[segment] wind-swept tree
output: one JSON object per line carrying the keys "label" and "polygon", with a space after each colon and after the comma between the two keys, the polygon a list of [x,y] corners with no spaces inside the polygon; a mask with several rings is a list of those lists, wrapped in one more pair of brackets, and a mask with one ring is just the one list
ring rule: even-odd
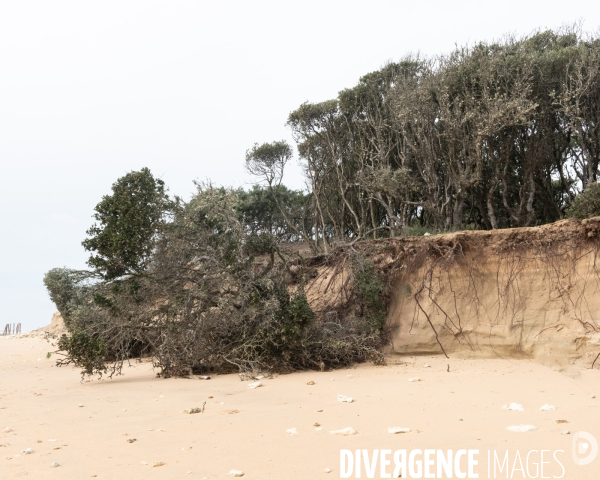
{"label": "wind-swept tree", "polygon": [[278,210],[288,227],[292,231],[314,249],[315,245],[310,229],[305,223],[299,224],[298,221],[294,221],[293,214],[287,209],[282,195],[284,191],[282,183],[286,165],[290,162],[293,157],[293,153],[292,149],[288,143],[284,141],[276,141],[271,143],[256,144],[246,152],[246,170],[251,174],[257,178],[259,183],[263,184],[267,187]]}

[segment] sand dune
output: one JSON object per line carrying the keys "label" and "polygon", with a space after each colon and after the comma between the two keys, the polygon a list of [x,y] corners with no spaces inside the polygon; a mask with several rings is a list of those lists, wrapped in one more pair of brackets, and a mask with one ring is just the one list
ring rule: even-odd
{"label": "sand dune", "polygon": [[[554,370],[527,360],[447,360],[442,357],[390,356],[387,366],[360,365],[356,368],[329,372],[304,372],[261,379],[262,387],[251,390],[237,375],[213,376],[211,380],[157,379],[148,363],[134,364],[125,370],[125,375],[114,379],[81,383],[77,369],[55,367],[45,356],[52,346],[40,338],[0,338],[0,478],[69,479],[95,478],[122,479],[226,478],[231,469],[241,471],[247,479],[295,479],[340,478],[340,449],[480,449],[479,478],[487,478],[487,450],[510,451],[510,464],[517,449],[522,457],[529,450],[565,450],[560,458],[570,479],[597,479],[599,459],[586,467],[574,465],[571,456],[571,435],[562,434],[567,428],[573,433],[583,430],[600,437],[600,400],[590,397],[600,391],[600,372],[589,370]],[[537,429],[523,434],[506,430],[514,425],[534,425]],[[545,475],[560,475],[561,469],[555,464],[546,465]],[[356,435],[331,435],[330,431],[351,427]],[[523,406],[523,411],[505,410],[503,406],[514,402]],[[184,414],[184,410],[205,405],[204,413]],[[390,434],[389,428],[408,428],[410,433]],[[354,398],[352,403],[338,401],[339,394]],[[552,404],[557,410],[540,411],[544,404]],[[419,376],[420,382],[407,382]]]}

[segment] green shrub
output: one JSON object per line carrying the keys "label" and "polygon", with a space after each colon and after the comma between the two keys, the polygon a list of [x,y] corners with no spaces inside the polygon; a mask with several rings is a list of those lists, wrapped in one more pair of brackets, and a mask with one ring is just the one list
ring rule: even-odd
{"label": "green shrub", "polygon": [[596,216],[600,216],[600,183],[593,183],[588,185],[584,191],[576,197],[572,205],[566,210],[567,217],[582,219],[588,218]]}
{"label": "green shrub", "polygon": [[259,233],[253,233],[247,236],[245,240],[245,246],[246,250],[249,255],[273,255],[277,250],[277,240],[273,235],[267,232],[263,232]]}
{"label": "green shrub", "polygon": [[352,262],[352,270],[354,278],[354,287],[357,303],[360,309],[360,315],[368,321],[367,325],[373,332],[381,332],[383,327],[387,311],[385,295],[384,296],[385,282],[378,274],[375,266],[371,260],[358,256]]}
{"label": "green shrub", "polygon": [[300,347],[306,331],[311,325],[315,319],[315,315],[308,303],[307,299],[303,292],[298,292],[290,296],[283,283],[278,287],[282,292],[280,301],[281,309],[277,319],[280,324],[280,337],[281,353],[285,356],[289,356]]}
{"label": "green shrub", "polygon": [[76,332],[70,336],[62,335],[58,343],[59,350],[66,352],[66,359],[58,362],[59,365],[64,365],[72,363],[82,368],[82,375],[101,375],[107,371],[108,352],[104,340],[97,338],[93,338],[86,333],[80,332]]}
{"label": "green shrub", "polygon": [[47,272],[44,277],[43,281],[48,291],[50,298],[56,306],[64,321],[66,326],[69,331],[73,330],[76,321],[79,315],[80,310],[86,307],[89,302],[90,296],[89,287],[85,282],[87,275],[81,272],[65,268],[56,268]]}

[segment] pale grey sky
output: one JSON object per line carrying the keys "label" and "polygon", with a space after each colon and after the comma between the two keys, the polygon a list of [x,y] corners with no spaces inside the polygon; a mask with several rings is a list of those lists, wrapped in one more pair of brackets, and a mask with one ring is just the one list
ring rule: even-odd
{"label": "pale grey sky", "polygon": [[[288,114],[305,101],[320,101],[335,97],[337,92],[356,83],[360,76],[410,52],[434,54],[451,50],[454,44],[496,39],[506,33],[526,34],[537,28],[556,27],[582,19],[586,30],[596,30],[600,22],[600,2],[596,1],[322,1],[246,1],[212,2],[195,0],[133,1],[4,0],[0,5],[0,199],[2,214],[0,245],[0,330],[9,322],[22,322],[24,331],[47,324],[54,310],[42,283],[43,274],[52,267],[83,268],[87,257],[80,243],[92,221],[93,207],[121,174],[146,166],[165,180],[171,192],[186,197],[193,191],[192,179],[209,178],[219,184],[240,186],[250,181],[243,168],[244,153],[253,143],[291,138],[284,125]],[[287,185],[300,188],[303,183],[298,168],[288,176]]]}

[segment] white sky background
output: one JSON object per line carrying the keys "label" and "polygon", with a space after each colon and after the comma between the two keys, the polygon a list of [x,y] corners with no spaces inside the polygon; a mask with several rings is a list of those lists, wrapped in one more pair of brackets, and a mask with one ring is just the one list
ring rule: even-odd
{"label": "white sky background", "polygon": [[[305,101],[320,101],[334,98],[339,90],[355,85],[359,77],[411,51],[430,55],[451,50],[455,44],[495,39],[506,33],[526,34],[535,29],[583,20],[585,30],[595,30],[600,24],[600,2],[596,1],[337,1],[218,2],[164,0],[117,1],[5,0],[0,5],[0,331],[7,322],[21,322],[25,331],[47,325],[54,310],[41,281],[45,272],[54,267],[84,268],[87,256],[80,244],[92,222],[93,208],[118,177],[146,166],[165,181],[172,193],[188,198],[194,189],[192,180],[209,178],[218,184],[236,186],[251,184],[243,168],[245,151],[254,143],[291,138],[285,124],[288,114]],[[288,186],[300,188],[304,185],[296,166],[287,177]]]}

